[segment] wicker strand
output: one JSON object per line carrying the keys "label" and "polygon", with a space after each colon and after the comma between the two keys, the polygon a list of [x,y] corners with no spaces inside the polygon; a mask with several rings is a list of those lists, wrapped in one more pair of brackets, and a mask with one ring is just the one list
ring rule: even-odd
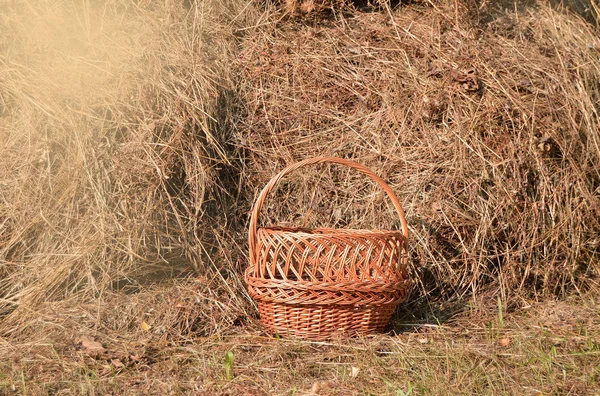
{"label": "wicker strand", "polygon": [[[262,190],[253,208],[249,229],[250,265],[246,271],[245,276],[250,296],[257,301],[262,322],[267,331],[286,336],[311,339],[327,339],[337,333],[349,335],[381,331],[389,321],[396,305],[405,300],[410,283],[406,270],[408,255],[408,228],[403,211],[395,194],[385,182],[366,167],[351,161],[332,157],[318,157],[305,160],[287,167],[277,174]],[[267,196],[285,175],[303,166],[327,162],[350,166],[368,176],[378,183],[388,195],[400,216],[403,231],[332,229],[327,228],[311,229],[276,227],[265,227],[258,229],[258,216]]]}

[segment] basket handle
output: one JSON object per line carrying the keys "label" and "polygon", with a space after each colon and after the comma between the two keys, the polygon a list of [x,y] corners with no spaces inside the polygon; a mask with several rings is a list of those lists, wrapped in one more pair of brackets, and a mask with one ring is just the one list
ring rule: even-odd
{"label": "basket handle", "polygon": [[260,193],[253,207],[249,227],[249,233],[248,240],[251,266],[255,265],[255,258],[257,235],[258,221],[258,217],[267,196],[284,176],[303,166],[324,163],[331,163],[348,166],[364,174],[369,177],[378,184],[385,191],[392,202],[399,216],[401,223],[403,235],[405,236],[404,246],[407,247],[408,239],[409,235],[408,226],[405,218],[405,214],[397,197],[387,183],[372,171],[366,167],[356,162],[341,158],[326,156],[321,156],[307,159],[290,165],[280,171],[277,175],[273,177]]}

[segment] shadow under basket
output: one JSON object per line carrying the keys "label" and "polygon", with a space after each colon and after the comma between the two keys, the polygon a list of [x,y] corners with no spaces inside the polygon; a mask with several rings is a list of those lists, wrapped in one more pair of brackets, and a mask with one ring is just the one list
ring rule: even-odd
{"label": "shadow under basket", "polygon": [[[407,273],[408,230],[404,213],[396,196],[385,182],[366,167],[351,161],[333,157],[318,157],[305,160],[287,167],[272,179],[261,192],[253,208],[249,233],[250,265],[246,271],[245,276],[250,296],[257,301],[262,324],[268,333],[286,337],[316,340],[324,340],[340,335],[351,336],[381,332],[389,322],[396,306],[405,300],[410,283]],[[402,226],[402,231],[335,229],[324,228],[312,229],[277,227],[257,227],[259,212],[268,194],[284,175],[302,166],[327,162],[350,166],[368,176],[378,183],[388,195],[398,212]]]}

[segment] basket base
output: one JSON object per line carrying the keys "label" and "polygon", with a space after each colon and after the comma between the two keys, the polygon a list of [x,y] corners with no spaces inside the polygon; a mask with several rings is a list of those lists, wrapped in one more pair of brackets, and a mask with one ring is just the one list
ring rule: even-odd
{"label": "basket base", "polygon": [[358,307],[334,305],[303,305],[266,302],[258,302],[258,306],[262,324],[267,332],[287,338],[293,338],[315,340],[322,340],[341,335],[346,336],[354,336],[360,334],[368,334],[382,332],[389,322],[397,304],[371,307]]}

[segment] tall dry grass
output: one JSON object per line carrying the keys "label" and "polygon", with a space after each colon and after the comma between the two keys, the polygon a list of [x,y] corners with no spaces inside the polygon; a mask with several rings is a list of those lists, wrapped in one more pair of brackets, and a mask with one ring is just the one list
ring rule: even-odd
{"label": "tall dry grass", "polygon": [[[0,16],[0,191],[0,334],[47,334],[49,328],[79,332],[101,329],[106,334],[148,334],[139,324],[146,321],[155,337],[213,333],[243,322],[252,310],[239,277],[244,266],[246,216],[258,189],[283,165],[316,154],[339,155],[365,163],[381,174],[401,196],[412,228],[412,267],[422,293],[453,297],[491,289],[505,297],[517,293],[570,293],[598,283],[600,157],[598,130],[600,65],[598,32],[582,21],[542,6],[525,14],[487,14],[484,5],[469,17],[461,5],[457,26],[452,2],[420,2],[372,13],[339,12],[296,18],[241,0],[139,2],[120,0],[99,2],[12,2]],[[301,172],[285,182],[264,209],[264,222],[285,222],[307,226],[323,223],[340,227],[395,227],[395,215],[379,190],[347,170],[333,167]],[[172,280],[162,285],[155,282],[191,272],[203,274],[193,280]]]}
{"label": "tall dry grass", "polygon": [[[314,155],[334,155],[353,158],[371,167],[388,180],[401,197],[412,233],[410,261],[422,295],[458,297],[490,290],[506,298],[520,294],[568,294],[598,284],[600,235],[600,42],[597,29],[573,15],[567,15],[542,4],[519,13],[488,9],[484,1],[474,11],[462,3],[456,19],[452,2],[422,2],[376,13],[334,13],[333,17],[316,21],[309,18],[264,28],[261,34],[246,40],[239,65],[243,72],[241,83],[248,113],[240,128],[239,143],[248,151],[248,189],[259,189],[282,165]],[[264,213],[264,223],[286,222],[306,226],[321,224],[352,227],[394,227],[396,216],[380,192],[361,177],[340,168],[323,168],[299,173],[282,186]]]}
{"label": "tall dry grass", "polygon": [[66,299],[74,304],[101,299],[112,290],[127,286],[134,288],[155,278],[177,275],[194,267],[201,271],[211,265],[207,255],[226,222],[222,209],[237,186],[226,184],[232,163],[227,125],[232,117],[229,92],[232,88],[231,63],[236,51],[235,32],[253,23],[254,11],[249,2],[232,0],[140,2],[111,0],[103,1],[28,1],[7,3],[0,17],[0,210],[0,329],[7,333],[22,330],[25,323],[36,317],[43,304]]}

